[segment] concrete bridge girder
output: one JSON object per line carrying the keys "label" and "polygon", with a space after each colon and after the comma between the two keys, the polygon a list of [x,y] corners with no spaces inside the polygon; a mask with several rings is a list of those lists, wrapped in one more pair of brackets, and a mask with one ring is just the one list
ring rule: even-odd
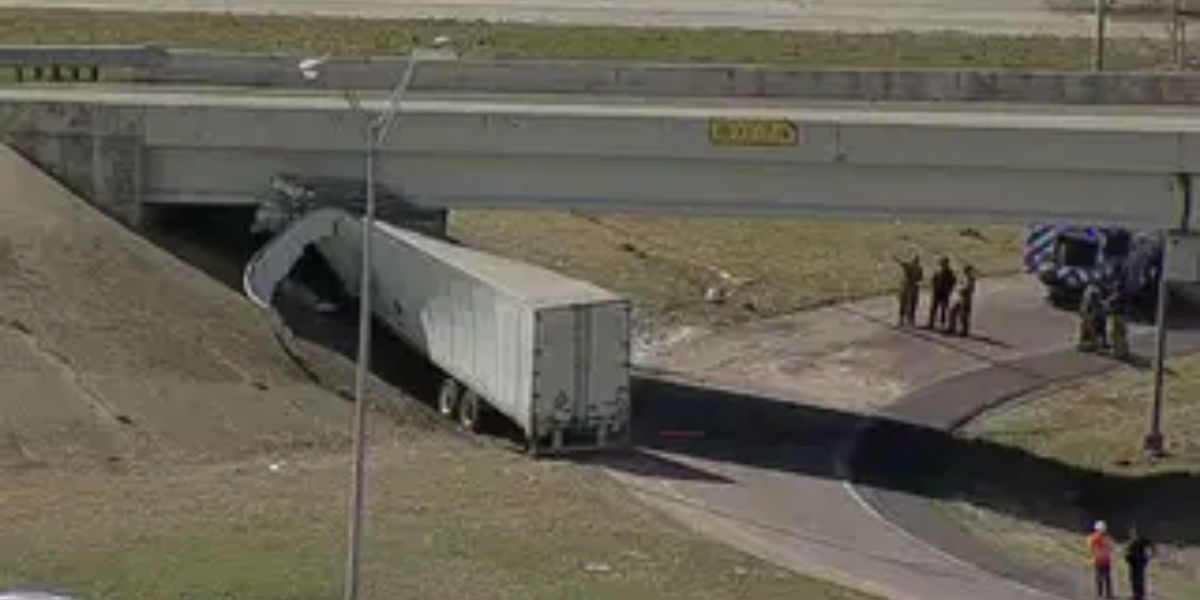
{"label": "concrete bridge girder", "polygon": [[[1038,113],[1033,111],[856,105],[788,106],[768,103],[622,99],[486,97],[444,97],[422,97],[406,103],[403,120],[380,156],[382,180],[421,203],[453,207],[541,207],[586,210],[636,210],[679,213],[709,212],[1004,221],[1054,220],[1120,223],[1156,227],[1177,226],[1182,213],[1177,174],[1197,172],[1200,127],[1181,113]],[[70,182],[85,180],[80,165],[98,166],[90,188],[119,212],[135,214],[141,204],[251,204],[276,172],[352,176],[362,173],[361,124],[338,97],[283,95],[246,96],[200,91],[138,94],[90,92],[85,96],[27,93],[0,95],[0,117],[16,146]],[[796,133],[791,143],[754,147],[732,146],[711,138],[713,118],[791,124]]]}

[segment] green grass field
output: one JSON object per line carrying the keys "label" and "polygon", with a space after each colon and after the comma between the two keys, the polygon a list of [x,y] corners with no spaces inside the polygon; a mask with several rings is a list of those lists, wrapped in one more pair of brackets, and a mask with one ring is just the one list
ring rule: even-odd
{"label": "green grass field", "polygon": [[[406,434],[404,439],[377,447],[370,471],[369,514],[363,571],[365,597],[392,600],[440,598],[499,600],[756,599],[868,600],[866,596],[765,564],[668,522],[636,501],[595,468],[527,459],[444,436]],[[33,586],[70,592],[84,599],[158,600],[230,598],[256,600],[334,598],[341,593],[347,463],[342,456],[292,456],[271,472],[268,461],[140,472],[119,475],[38,470],[5,474],[0,500],[0,589]]]}
{"label": "green grass field", "polygon": [[[923,253],[929,265],[941,253],[971,263],[988,275],[1015,271],[1020,265],[1020,238],[1015,228],[998,226],[969,229],[948,225],[779,219],[683,218],[558,213],[464,212],[452,219],[452,231],[469,243],[576,275],[632,296],[651,316],[671,322],[696,321],[723,323],[790,312],[835,301],[866,296],[891,289],[900,279],[890,254]],[[721,271],[735,279],[735,294],[724,306],[704,302],[704,288],[722,281]]]}
{"label": "green grass field", "polygon": [[[1089,68],[1091,42],[1086,39],[1065,39],[1043,36],[1002,36],[982,37],[958,34],[852,34],[804,32],[762,32],[732,29],[688,30],[679,29],[558,26],[267,16],[132,13],[34,9],[0,9],[0,43],[157,43],[175,46],[251,51],[324,52],[352,55],[402,53],[416,42],[444,32],[454,36],[463,55],[477,57],[553,59],[557,58],[769,63],[833,67],[986,67],[1077,70]],[[1109,68],[1134,68],[1168,63],[1168,46],[1158,41],[1115,41],[1110,45]]]}
{"label": "green grass field", "polygon": [[[1170,455],[1164,460],[1149,460],[1141,450],[1141,441],[1146,431],[1151,393],[1147,372],[1122,371],[1102,380],[1068,386],[987,416],[967,428],[966,436],[1014,448],[1066,465],[1071,470],[1058,470],[1060,477],[1052,481],[1032,472],[1022,474],[1041,488],[1042,506],[1031,506],[1006,495],[1003,485],[994,485],[989,495],[1000,510],[977,508],[981,503],[949,502],[946,507],[950,514],[1015,557],[1057,570],[1079,572],[1085,558],[1081,541],[1089,519],[1104,518],[1114,523],[1118,539],[1126,533],[1125,525],[1135,521],[1162,544],[1162,554],[1151,569],[1158,598],[1185,600],[1200,597],[1200,520],[1196,502],[1200,495],[1200,355],[1171,362],[1162,417]],[[1077,531],[1037,524],[1050,514],[1060,521],[1079,523]],[[1034,518],[1014,519],[1013,514]],[[1064,480],[1063,473],[1075,480]]]}

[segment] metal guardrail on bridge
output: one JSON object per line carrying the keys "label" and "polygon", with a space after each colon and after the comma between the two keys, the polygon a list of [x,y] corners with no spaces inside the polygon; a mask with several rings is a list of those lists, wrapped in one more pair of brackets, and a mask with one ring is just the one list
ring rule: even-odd
{"label": "metal guardrail on bridge", "polygon": [[[651,97],[721,97],[884,102],[985,102],[1100,105],[1200,105],[1200,74],[1173,72],[1052,72],[1042,71],[923,69],[815,69],[773,65],[671,64],[632,62],[554,60],[470,60],[421,63],[413,83],[414,90],[490,94],[578,94]],[[155,85],[210,85],[297,88],[307,86],[296,67],[301,57],[287,54],[245,54],[165,49],[152,46],[0,46],[0,65],[18,68],[18,79],[61,80],[65,74],[98,80],[100,67],[114,69],[110,78]],[[401,56],[336,57],[329,60],[321,84],[327,88],[390,89],[407,58]]]}
{"label": "metal guardrail on bridge", "polygon": [[0,67],[9,67],[14,69],[15,78],[19,83],[27,80],[74,81],[99,81],[102,69],[145,70],[161,66],[171,60],[170,53],[163,47],[140,45],[103,45],[99,46],[61,45],[0,45]]}
{"label": "metal guardrail on bridge", "polygon": [[[721,97],[890,102],[994,102],[1051,104],[1155,105],[1160,104],[1186,105],[1200,103],[1200,74],[1172,72],[1062,72],[1005,70],[907,69],[818,69],[771,65],[725,64],[665,64],[661,63],[561,60],[458,60],[421,63],[413,83],[413,90],[491,94],[584,94],[653,97]],[[283,54],[219,54],[191,51],[171,51],[169,60],[151,69],[144,82],[160,84],[213,84],[264,87],[301,87],[307,85],[296,66],[301,57]],[[321,85],[337,89],[389,89],[404,67],[405,57],[340,57],[327,61]]]}

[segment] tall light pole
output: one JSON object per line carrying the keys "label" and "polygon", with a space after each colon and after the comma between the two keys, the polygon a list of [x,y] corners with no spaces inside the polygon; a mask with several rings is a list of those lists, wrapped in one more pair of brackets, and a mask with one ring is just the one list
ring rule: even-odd
{"label": "tall light pole", "polygon": [[[439,36],[428,46],[414,48],[409,54],[402,77],[390,93],[387,104],[380,113],[365,119],[364,148],[366,187],[364,212],[362,223],[358,337],[354,394],[355,406],[352,429],[353,454],[344,596],[345,600],[357,600],[359,593],[361,546],[365,508],[366,398],[366,387],[370,355],[372,314],[371,286],[372,244],[376,207],[375,178],[375,161],[377,153],[397,119],[401,103],[411,83],[417,67],[422,60],[431,58],[430,51],[447,48],[452,41],[447,36]],[[298,66],[305,81],[317,81],[328,58],[315,58],[302,60]],[[352,110],[365,117],[369,116],[358,94],[352,90],[347,90],[346,96]],[[436,58],[454,58],[453,51],[437,53]]]}
{"label": "tall light pole", "polygon": [[1170,237],[1166,231],[1160,233],[1162,248],[1161,262],[1158,271],[1158,282],[1156,312],[1155,348],[1153,367],[1153,398],[1149,430],[1144,439],[1144,448],[1152,457],[1162,457],[1165,451],[1165,446],[1161,425],[1161,417],[1163,397],[1164,376],[1167,346],[1167,315],[1169,307],[1170,288],[1167,267]]}
{"label": "tall light pole", "polygon": [[[1188,174],[1177,175],[1184,209],[1178,230],[1161,232],[1161,259],[1158,271],[1159,280],[1156,322],[1156,347],[1154,359],[1153,400],[1149,431],[1145,437],[1144,446],[1146,451],[1155,457],[1165,456],[1165,444],[1162,429],[1162,414],[1164,390],[1164,374],[1165,370],[1169,299],[1171,289],[1170,282],[1175,273],[1175,261],[1184,260],[1177,255],[1188,256],[1194,255],[1195,250],[1184,247],[1176,248],[1176,244],[1190,235],[1193,210],[1193,186],[1192,176]],[[1184,275],[1183,280],[1195,280],[1195,275]]]}
{"label": "tall light pole", "polygon": [[1174,0],[1172,4],[1172,40],[1175,68],[1182,71],[1186,69],[1187,56],[1186,47],[1186,22],[1184,12],[1184,0]]}

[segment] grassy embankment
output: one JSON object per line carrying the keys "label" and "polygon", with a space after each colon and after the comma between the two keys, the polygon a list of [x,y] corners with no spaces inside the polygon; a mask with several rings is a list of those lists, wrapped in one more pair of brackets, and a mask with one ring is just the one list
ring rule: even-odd
{"label": "grassy embankment", "polygon": [[[764,599],[867,600],[863,594],[767,565],[666,521],[591,468],[540,462],[433,434],[407,434],[400,444],[380,444],[371,470],[370,507],[363,576],[365,597],[394,600],[435,598],[478,599]],[[346,462],[341,456],[296,455],[272,472],[267,461],[146,471],[122,475],[41,470],[6,474],[0,493],[0,588],[34,586],[71,592],[84,599],[161,600],[199,598],[258,600],[329,598],[339,595],[344,553]]]}
{"label": "grassy embankment", "polygon": [[948,501],[944,508],[973,531],[1013,556],[1037,566],[1083,576],[1083,535],[1092,519],[1105,519],[1113,523],[1115,536],[1122,541],[1130,523],[1137,522],[1160,546],[1161,554],[1151,570],[1157,598],[1181,600],[1200,596],[1200,418],[1200,357],[1193,356],[1171,362],[1162,417],[1170,456],[1161,460],[1148,460],[1139,447],[1147,427],[1151,392],[1147,373],[1127,370],[1100,379],[1053,390],[985,417],[970,425],[963,434],[973,439],[1028,453],[1037,458],[1024,464],[1019,475],[1000,476],[981,489],[973,490],[973,501]]}

